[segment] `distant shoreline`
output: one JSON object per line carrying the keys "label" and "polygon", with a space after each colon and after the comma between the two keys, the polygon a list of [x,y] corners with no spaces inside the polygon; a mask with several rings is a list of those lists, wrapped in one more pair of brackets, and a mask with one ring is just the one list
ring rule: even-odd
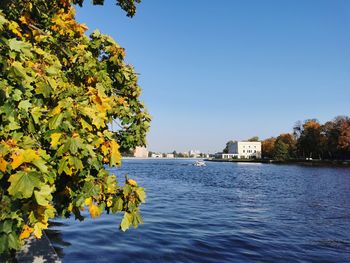
{"label": "distant shoreline", "polygon": [[192,157],[176,157],[172,158],[162,157],[149,157],[145,158],[137,157],[122,157],[122,160],[128,160],[126,159],[135,160],[172,160],[176,159],[187,160],[202,160],[206,158],[199,158],[201,157],[196,158]]}
{"label": "distant shoreline", "polygon": [[308,166],[316,166],[337,167],[350,167],[350,160],[289,160],[283,161],[259,159],[205,159],[205,161],[216,162],[228,162],[237,163],[241,162],[246,163],[257,163],[278,164],[282,164],[280,165],[287,164],[305,165]]}

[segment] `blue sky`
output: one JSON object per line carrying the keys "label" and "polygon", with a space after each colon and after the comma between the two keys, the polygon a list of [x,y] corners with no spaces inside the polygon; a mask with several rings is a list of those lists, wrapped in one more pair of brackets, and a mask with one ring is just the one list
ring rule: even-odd
{"label": "blue sky", "polygon": [[114,0],[107,0],[104,6],[92,6],[87,4],[82,8],[77,8],[77,20],[86,23],[90,30],[98,28],[102,32],[110,35],[122,46],[126,49],[127,62],[134,65],[136,71],[140,73],[140,85],[143,89],[142,99],[153,117],[152,126],[148,136],[149,149],[153,151],[183,151],[191,149],[198,149],[204,152],[221,151],[227,141],[246,139],[256,135],[262,139],[290,131],[295,121],[316,118],[322,122],[329,120],[338,115],[350,115],[350,0],[298,0],[294,1],[266,0],[222,0],[218,1],[202,0],[143,0],[139,6],[135,17],[130,19],[114,4]]}

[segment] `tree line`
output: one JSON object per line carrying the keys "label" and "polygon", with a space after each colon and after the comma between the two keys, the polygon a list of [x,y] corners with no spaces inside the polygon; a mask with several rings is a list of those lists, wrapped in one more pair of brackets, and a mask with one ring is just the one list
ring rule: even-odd
{"label": "tree line", "polygon": [[262,141],[262,154],[263,158],[271,158],[276,160],[303,159],[309,158],[316,159],[342,160],[346,159],[350,159],[350,117],[346,116],[336,116],[333,120],[325,122],[324,124],[320,123],[317,119],[308,119],[303,122],[299,121],[295,123],[292,133],[283,133],[276,137],[269,138]]}

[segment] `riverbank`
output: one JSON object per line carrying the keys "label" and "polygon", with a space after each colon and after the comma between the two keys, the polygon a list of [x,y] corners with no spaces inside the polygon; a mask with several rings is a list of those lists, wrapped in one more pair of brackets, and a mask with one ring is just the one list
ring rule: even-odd
{"label": "riverbank", "polygon": [[244,163],[263,163],[284,164],[294,164],[301,165],[320,166],[339,166],[350,167],[350,160],[304,160],[298,159],[292,160],[280,161],[269,159],[205,159],[205,161],[218,162],[223,162]]}

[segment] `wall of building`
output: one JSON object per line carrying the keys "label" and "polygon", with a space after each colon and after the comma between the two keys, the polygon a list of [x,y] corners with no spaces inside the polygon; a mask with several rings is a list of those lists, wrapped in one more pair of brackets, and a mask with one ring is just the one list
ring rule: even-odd
{"label": "wall of building", "polygon": [[230,145],[228,150],[229,152],[229,154],[238,154],[238,158],[261,158],[261,142],[257,142],[239,141],[241,142],[236,142]]}
{"label": "wall of building", "polygon": [[136,147],[134,151],[134,157],[139,158],[148,158],[148,152],[147,148],[143,147]]}

